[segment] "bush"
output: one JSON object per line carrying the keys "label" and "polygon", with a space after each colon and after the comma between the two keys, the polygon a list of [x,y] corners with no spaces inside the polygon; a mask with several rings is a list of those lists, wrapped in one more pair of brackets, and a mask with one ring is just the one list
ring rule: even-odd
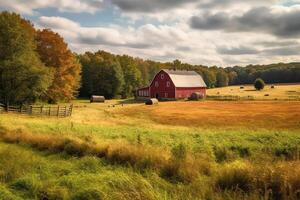
{"label": "bush", "polygon": [[256,79],[254,83],[254,88],[255,86],[256,90],[260,90],[264,89],[265,85],[265,83],[261,78],[257,78],[259,79]]}

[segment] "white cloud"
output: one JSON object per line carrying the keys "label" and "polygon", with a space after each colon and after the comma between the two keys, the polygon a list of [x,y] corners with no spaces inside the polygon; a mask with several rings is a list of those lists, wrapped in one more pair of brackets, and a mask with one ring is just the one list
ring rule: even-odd
{"label": "white cloud", "polygon": [[46,8],[55,8],[62,12],[77,12],[77,13],[81,12],[94,13],[99,10],[103,8],[103,0],[1,0],[0,3],[0,7],[4,10],[9,10],[21,13],[22,14],[31,14],[31,15],[36,13],[35,9]]}
{"label": "white cloud", "polygon": [[[171,61],[176,59],[195,64],[226,66],[239,64],[243,65],[253,63],[267,63],[295,61],[300,42],[299,38],[288,39],[284,33],[280,39],[274,35],[271,28],[265,31],[251,31],[251,26],[248,32],[238,32],[224,31],[226,27],[213,30],[203,29],[193,29],[188,25],[192,16],[203,16],[204,20],[210,16],[214,16],[221,12],[225,13],[229,19],[233,16],[239,17],[253,9],[264,6],[268,10],[267,15],[276,17],[283,16],[289,13],[298,13],[300,1],[296,0],[247,0],[243,1],[235,0],[190,0],[186,1],[180,0],[108,0],[29,0],[25,1],[17,0],[5,0],[0,2],[1,8],[28,14],[35,14],[38,8],[54,8],[62,12],[93,13],[109,8],[108,12],[114,12],[113,16],[122,16],[118,19],[111,19],[111,23],[101,24],[101,18],[97,19],[97,25],[86,26],[81,18],[81,24],[74,19],[69,19],[59,16],[41,16],[34,22],[37,28],[50,28],[62,35],[73,50],[79,53],[86,51],[106,50],[118,54],[125,54],[163,61]],[[283,24],[277,20],[276,27],[284,27],[287,23]],[[290,27],[291,31],[297,30]],[[225,18],[221,16],[220,21]],[[79,19],[82,14],[78,14]],[[119,21],[119,25],[114,24]]]}

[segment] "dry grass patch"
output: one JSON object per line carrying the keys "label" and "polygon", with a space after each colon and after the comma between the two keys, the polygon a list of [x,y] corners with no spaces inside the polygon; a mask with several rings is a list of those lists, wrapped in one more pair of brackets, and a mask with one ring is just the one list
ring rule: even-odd
{"label": "dry grass patch", "polygon": [[226,191],[240,191],[246,193],[252,194],[254,193],[259,194],[266,199],[300,199],[300,161],[268,163],[269,164],[263,167],[261,164],[255,164],[248,162],[243,162],[235,161],[235,162],[227,164],[217,172],[215,186],[217,190]]}
{"label": "dry grass patch", "polygon": [[231,102],[209,101],[203,102],[170,102],[160,103],[160,105],[155,107],[140,106],[130,107],[126,109],[116,111],[117,114],[121,114],[127,116],[141,118],[142,114],[144,119],[149,119],[158,124],[193,127],[219,128],[230,127],[232,128],[237,127],[246,127],[250,129],[264,128],[279,129],[300,129],[300,102],[295,101],[293,102],[275,102],[245,101]]}
{"label": "dry grass patch", "polygon": [[[246,97],[251,96],[255,98],[253,99],[266,100],[273,100],[278,99],[276,100],[291,99],[300,99],[300,85],[299,83],[297,84],[278,84],[266,85],[264,89],[260,91],[256,90],[253,85],[245,85],[241,87],[242,86],[231,86],[219,88],[209,89],[207,91],[207,95],[225,96],[232,95],[236,95],[242,97]],[[274,88],[271,87],[274,86]]]}

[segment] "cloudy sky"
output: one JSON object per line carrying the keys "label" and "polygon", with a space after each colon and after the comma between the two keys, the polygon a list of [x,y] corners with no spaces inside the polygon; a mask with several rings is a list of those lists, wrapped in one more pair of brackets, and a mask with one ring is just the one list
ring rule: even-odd
{"label": "cloudy sky", "polygon": [[72,50],[79,53],[87,51],[105,50],[118,54],[126,54],[159,61],[171,61],[175,59],[194,64],[226,66],[254,64],[262,64],[282,62],[292,62],[300,60],[300,0],[173,0],[42,0],[0,0],[0,9],[18,12],[24,17],[31,20],[37,28],[50,28],[62,35],[68,43]]}

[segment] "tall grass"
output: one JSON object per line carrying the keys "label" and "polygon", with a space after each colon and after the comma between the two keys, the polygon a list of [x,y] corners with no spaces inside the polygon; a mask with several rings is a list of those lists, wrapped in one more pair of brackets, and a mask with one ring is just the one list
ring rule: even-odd
{"label": "tall grass", "polygon": [[[298,103],[274,102],[197,102],[193,103],[181,102],[163,103],[156,108],[133,105],[116,108],[109,108],[105,105],[88,105],[83,109],[77,109],[71,119],[37,118],[5,114],[0,116],[0,199],[4,194],[5,199],[66,199],[174,199],[212,199],[216,200],[231,199],[276,199],[289,200],[300,199],[299,151],[300,147]],[[249,108],[249,112],[244,112],[245,107]]]}
{"label": "tall grass", "polygon": [[42,135],[22,132],[23,131],[20,129],[13,131],[3,130],[0,134],[0,138],[3,142],[28,145],[31,147],[41,151],[49,151],[55,153],[65,153],[72,156],[76,156],[80,157],[89,155],[103,158],[110,163],[133,167],[141,171],[149,170],[161,171],[162,177],[181,182],[191,182],[196,179],[201,171],[207,174],[209,173],[209,163],[201,160],[195,160],[195,158],[188,154],[187,151],[183,145],[179,145],[178,147],[174,148],[171,155],[168,151],[164,151],[161,149],[143,145],[135,145],[122,141],[116,142],[109,144],[99,144],[82,140],[77,138],[65,137],[61,137],[53,135]]}
{"label": "tall grass", "polygon": [[[179,183],[192,187],[195,183],[202,182],[204,178],[210,180],[208,185],[207,191],[213,190],[219,194],[228,195],[234,195],[252,198],[254,194],[263,197],[270,199],[295,199],[299,198],[300,192],[300,161],[277,161],[269,163],[268,167],[262,168],[262,162],[255,162],[239,160],[225,159],[225,163],[219,163],[204,155],[200,154],[192,154],[186,145],[182,144],[173,147],[171,151],[164,151],[160,148],[156,148],[139,144],[138,145],[120,141],[110,144],[105,143],[101,144],[72,137],[61,137],[53,135],[42,135],[23,132],[19,129],[14,131],[1,131],[0,138],[3,142],[18,144],[31,147],[40,151],[47,151],[55,154],[62,153],[72,156],[78,157],[95,156],[114,166],[120,166],[132,168],[137,172],[149,172],[149,170],[159,175],[167,181],[175,185]],[[23,158],[20,163],[8,168],[1,168],[0,177],[2,182],[12,182],[11,187],[16,190],[26,190],[32,196],[35,194],[43,195],[43,186],[39,184],[38,178],[35,176],[23,177],[27,170],[22,167],[32,168],[32,160],[35,158],[25,158],[24,162]],[[73,195],[73,199],[82,199],[85,192],[88,197],[92,199],[105,197],[101,190],[90,188],[85,189]],[[85,170],[97,169],[97,163],[95,166],[93,160],[88,160],[80,166]],[[9,152],[3,151],[0,158],[15,156]],[[236,149],[228,148],[235,152]],[[25,162],[31,159],[31,163]],[[2,164],[8,166],[11,162],[5,164]],[[202,190],[201,193],[196,195],[203,195]]]}

